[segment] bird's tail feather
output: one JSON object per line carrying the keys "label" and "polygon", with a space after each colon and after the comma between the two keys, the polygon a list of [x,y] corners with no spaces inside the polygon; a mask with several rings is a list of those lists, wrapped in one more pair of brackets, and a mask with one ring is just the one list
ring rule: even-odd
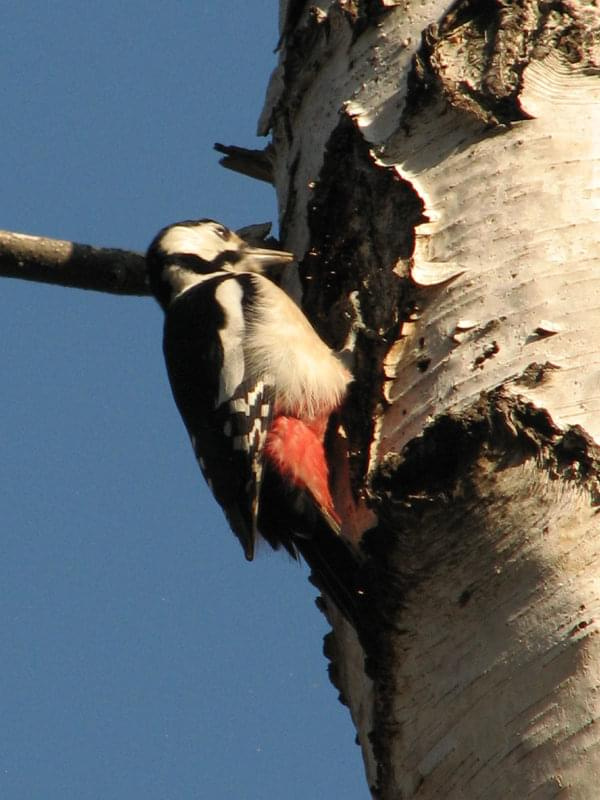
{"label": "bird's tail feather", "polygon": [[360,556],[349,543],[340,536],[336,536],[323,524],[317,524],[310,537],[298,536],[294,537],[294,544],[312,571],[312,581],[336,606],[357,631],[361,631],[368,595],[366,587],[361,579],[362,570]]}

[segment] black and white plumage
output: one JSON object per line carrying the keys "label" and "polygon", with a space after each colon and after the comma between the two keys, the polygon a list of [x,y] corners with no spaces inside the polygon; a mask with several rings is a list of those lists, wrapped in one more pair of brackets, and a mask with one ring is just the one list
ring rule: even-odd
{"label": "black and white plumage", "polygon": [[293,555],[301,551],[321,584],[350,619],[355,590],[337,573],[357,570],[354,557],[340,535],[339,519],[331,499],[323,440],[329,416],[340,406],[351,378],[341,361],[322,341],[297,305],[263,273],[267,268],[291,262],[291,253],[252,247],[227,228],[212,220],[184,221],[160,230],[147,252],[148,277],[153,292],[166,313],[163,346],[172,391],[205,478],[242,545],[247,559],[252,560],[259,532],[275,549],[282,544]]}

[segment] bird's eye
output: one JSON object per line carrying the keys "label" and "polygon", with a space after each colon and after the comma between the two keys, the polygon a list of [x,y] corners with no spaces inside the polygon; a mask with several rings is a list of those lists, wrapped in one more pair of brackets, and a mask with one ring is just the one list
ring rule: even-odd
{"label": "bird's eye", "polygon": [[223,226],[218,226],[214,229],[218,236],[225,240],[227,237],[227,229]]}

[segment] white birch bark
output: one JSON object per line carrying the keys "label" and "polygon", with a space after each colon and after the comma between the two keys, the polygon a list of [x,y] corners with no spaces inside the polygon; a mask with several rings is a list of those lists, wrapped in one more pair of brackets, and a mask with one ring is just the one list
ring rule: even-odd
{"label": "white birch bark", "polygon": [[352,344],[356,382],[344,417],[353,493],[360,501],[344,528],[355,539],[378,518],[379,525],[364,536],[365,558],[371,581],[371,626],[361,646],[349,626],[330,610],[334,631],[327,644],[333,675],[355,721],[371,790],[379,798],[596,798],[600,792],[598,615],[600,611],[598,491],[600,412],[600,49],[598,10],[590,3],[561,5],[417,2],[320,2],[281,2],[283,36],[279,65],[272,78],[259,128],[273,135],[272,167],[280,204],[283,244],[304,257],[301,267],[305,306],[331,344]]}

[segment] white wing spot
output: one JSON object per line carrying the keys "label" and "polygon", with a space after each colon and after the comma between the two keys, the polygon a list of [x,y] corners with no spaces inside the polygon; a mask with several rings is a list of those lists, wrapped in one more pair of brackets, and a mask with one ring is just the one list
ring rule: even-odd
{"label": "white wing spot", "polygon": [[261,437],[263,433],[262,422],[261,418],[256,418],[248,434],[248,438],[255,441],[258,440],[259,444],[261,441]]}
{"label": "white wing spot", "polygon": [[262,381],[258,381],[255,386],[254,390],[253,390],[248,393],[247,400],[249,406],[253,406],[262,394],[264,390],[264,384]]}
{"label": "white wing spot", "polygon": [[250,407],[247,402],[245,398],[238,398],[231,401],[229,405],[233,412],[242,413],[249,417],[250,411]]}

